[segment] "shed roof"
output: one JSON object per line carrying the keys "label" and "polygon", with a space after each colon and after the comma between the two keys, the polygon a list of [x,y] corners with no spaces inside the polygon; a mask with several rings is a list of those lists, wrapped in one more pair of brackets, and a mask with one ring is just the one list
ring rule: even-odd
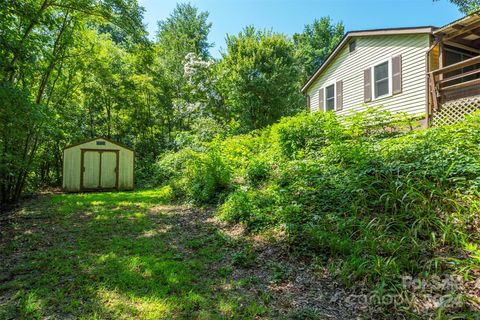
{"label": "shed roof", "polygon": [[77,143],[71,144],[63,148],[65,149],[63,150],[77,146],[94,141],[99,139],[104,140],[123,148],[127,149],[131,151],[135,151],[133,149],[125,145],[111,140],[102,136],[98,136],[98,137],[93,138],[82,141]]}
{"label": "shed roof", "polygon": [[342,49],[349,41],[351,38],[365,36],[375,36],[394,35],[417,34],[432,34],[437,28],[433,26],[421,26],[419,27],[389,28],[385,29],[377,29],[365,30],[351,31],[346,33],[339,43],[334,49],[328,56],[324,62],[320,65],[314,73],[307,81],[302,88],[301,91],[303,94],[318,77],[330,64],[335,58]]}

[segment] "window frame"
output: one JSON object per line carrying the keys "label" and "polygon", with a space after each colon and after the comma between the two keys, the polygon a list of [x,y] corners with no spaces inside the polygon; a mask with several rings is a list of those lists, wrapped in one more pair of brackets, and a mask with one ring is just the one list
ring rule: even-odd
{"label": "window frame", "polygon": [[[390,97],[393,95],[393,82],[392,61],[392,57],[388,57],[390,58],[380,60],[375,63],[370,67],[371,71],[371,84],[372,82],[371,88],[372,102],[378,100],[385,98]],[[375,80],[375,67],[379,66],[380,65],[385,63],[387,62],[388,64],[388,93],[380,96],[376,97],[375,92],[376,81]]]}
{"label": "window frame", "polygon": [[336,79],[335,79],[324,84],[323,88],[322,88],[324,91],[324,101],[323,111],[326,112],[327,112],[327,88],[333,86],[334,88],[334,94],[333,98],[334,102],[334,109],[331,111],[337,111],[337,88],[336,83],[337,83]]}

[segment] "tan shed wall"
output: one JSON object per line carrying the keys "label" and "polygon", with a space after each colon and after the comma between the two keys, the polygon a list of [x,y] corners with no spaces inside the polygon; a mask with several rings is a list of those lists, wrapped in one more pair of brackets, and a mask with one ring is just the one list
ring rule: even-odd
{"label": "tan shed wall", "polygon": [[[103,150],[107,149],[114,150],[119,150],[119,169],[118,186],[120,190],[130,190],[134,188],[134,152],[130,150],[100,138],[96,140],[91,141],[65,149],[64,152],[63,179],[63,189],[68,192],[80,192],[80,179],[81,153],[81,149],[88,149]],[[105,141],[105,145],[97,145],[96,141]]]}
{"label": "tan shed wall", "polygon": [[307,92],[310,97],[310,111],[319,111],[318,91],[323,85],[343,80],[343,110],[335,112],[340,115],[365,110],[364,102],[363,71],[377,63],[397,55],[402,54],[402,93],[379,99],[366,104],[373,107],[384,105],[386,109],[395,112],[406,112],[413,115],[424,114],[426,109],[426,83],[425,76],[427,72],[426,53],[430,45],[430,34],[413,34],[407,35],[371,36],[356,37],[356,50],[350,54],[348,44],[343,48],[336,58],[309,88]]}
{"label": "tan shed wall", "polygon": [[125,189],[130,190],[128,189],[133,189],[134,185],[133,186],[134,180],[134,154],[131,150],[125,149],[121,149],[120,154],[119,165],[120,169],[119,174],[119,189]]}
{"label": "tan shed wall", "polygon": [[80,168],[81,164],[80,151],[79,145],[75,147],[69,148],[64,150],[63,173],[63,190],[71,192],[76,192],[80,191]]}

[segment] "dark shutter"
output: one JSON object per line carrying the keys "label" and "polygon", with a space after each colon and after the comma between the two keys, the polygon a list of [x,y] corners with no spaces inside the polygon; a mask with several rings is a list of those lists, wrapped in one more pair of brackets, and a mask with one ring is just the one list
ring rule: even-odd
{"label": "dark shutter", "polygon": [[343,109],[343,80],[342,82],[341,80],[336,82],[336,110],[339,111]]}
{"label": "dark shutter", "polygon": [[319,111],[324,111],[324,88],[321,88],[319,91],[318,97],[319,101]]}
{"label": "dark shutter", "polygon": [[392,58],[392,88],[393,94],[397,94],[402,92],[402,59],[401,55],[399,55]]}
{"label": "dark shutter", "polygon": [[307,95],[307,107],[310,112],[311,110],[311,102],[310,95]]}
{"label": "dark shutter", "polygon": [[371,68],[369,68],[364,70],[364,102],[370,102],[372,99],[372,93]]}

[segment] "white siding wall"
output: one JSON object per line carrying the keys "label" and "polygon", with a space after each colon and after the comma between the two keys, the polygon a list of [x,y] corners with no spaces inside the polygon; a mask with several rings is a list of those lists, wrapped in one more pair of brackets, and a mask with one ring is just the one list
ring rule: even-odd
{"label": "white siding wall", "polygon": [[393,112],[407,112],[413,115],[425,114],[426,110],[426,83],[425,76],[427,72],[426,65],[426,52],[430,45],[430,36],[426,34],[396,35],[356,37],[356,50],[350,54],[348,44],[343,48],[334,60],[315,82],[311,85],[307,92],[311,100],[311,111],[318,111],[319,107],[318,94],[319,89],[325,84],[329,84],[335,81],[343,80],[343,110],[336,113],[343,114],[364,110],[363,70],[397,55],[402,54],[402,93],[372,101],[366,104],[373,107],[382,105]]}

